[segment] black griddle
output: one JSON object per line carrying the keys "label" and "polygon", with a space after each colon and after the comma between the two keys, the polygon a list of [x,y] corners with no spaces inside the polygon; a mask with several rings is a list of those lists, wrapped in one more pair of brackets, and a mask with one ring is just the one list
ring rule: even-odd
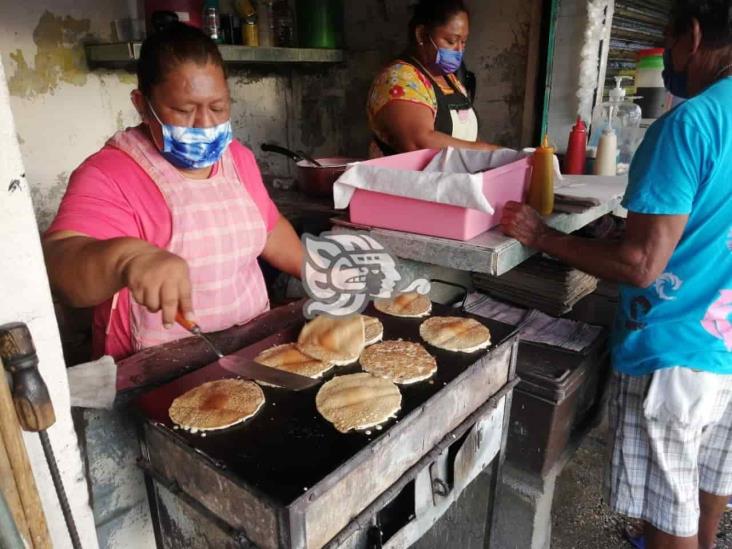
{"label": "black griddle", "polygon": [[[213,363],[143,395],[133,405],[142,416],[226,472],[229,477],[245,483],[252,492],[272,505],[286,506],[370,444],[387,434],[391,425],[422,405],[496,346],[516,333],[514,327],[435,304],[431,315],[472,317],[485,325],[491,330],[492,343],[490,348],[470,354],[446,352],[426,344],[419,335],[419,326],[425,319],[398,318],[382,314],[371,306],[363,313],[379,318],[384,326],[384,340],[400,339],[422,343],[437,360],[438,371],[430,380],[400,387],[403,396],[402,407],[396,418],[379,429],[375,428],[365,432],[340,433],[316,411],[315,398],[320,385],[308,390],[296,393],[277,388],[262,387],[267,401],[257,415],[243,424],[226,430],[209,432],[204,436],[175,428],[168,416],[168,410],[173,400],[190,389],[207,381],[237,377]],[[241,355],[252,359],[261,351],[278,344],[296,341],[304,320],[299,324],[248,347]],[[337,367],[325,375],[323,382],[333,377],[361,371],[359,364],[346,367]]]}

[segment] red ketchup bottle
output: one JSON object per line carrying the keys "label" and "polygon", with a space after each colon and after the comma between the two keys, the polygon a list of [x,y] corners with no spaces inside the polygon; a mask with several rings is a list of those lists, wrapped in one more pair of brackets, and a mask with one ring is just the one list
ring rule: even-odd
{"label": "red ketchup bottle", "polygon": [[580,175],[584,173],[586,159],[587,137],[587,132],[586,125],[578,115],[577,121],[570,134],[566,154],[564,161],[564,173],[571,175]]}

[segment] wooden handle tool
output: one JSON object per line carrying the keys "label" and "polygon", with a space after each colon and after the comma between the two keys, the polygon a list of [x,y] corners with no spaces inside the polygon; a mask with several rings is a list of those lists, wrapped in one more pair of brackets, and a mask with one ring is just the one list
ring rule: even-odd
{"label": "wooden handle tool", "polygon": [[37,367],[38,361],[33,341],[30,332],[25,324],[19,323],[11,323],[0,327],[0,354],[6,369],[11,373],[13,382],[13,399],[19,422],[24,430],[36,432],[45,430],[52,426],[56,420],[54,411],[47,387]]}
{"label": "wooden handle tool", "polygon": [[[0,326],[0,357],[6,370],[11,373],[13,382],[12,399],[17,417],[17,421],[24,430],[38,432],[49,470],[69,533],[72,545],[76,549],[81,549],[80,540],[51,444],[46,430],[54,424],[56,420],[52,402],[46,385],[38,369],[38,359],[30,331],[24,323],[11,323]],[[33,530],[33,521],[30,516],[25,501],[23,501],[29,528]],[[40,547],[50,546],[49,543]],[[39,512],[42,517],[42,508]],[[43,525],[45,531],[45,519]]]}

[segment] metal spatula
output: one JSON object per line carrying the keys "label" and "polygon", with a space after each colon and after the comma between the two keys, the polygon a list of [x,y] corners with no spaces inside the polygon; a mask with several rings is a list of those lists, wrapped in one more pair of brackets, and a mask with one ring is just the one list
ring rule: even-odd
{"label": "metal spatula", "polygon": [[320,380],[307,377],[262,365],[242,356],[230,355],[224,355],[196,323],[188,321],[179,311],[176,317],[176,322],[194,335],[202,339],[213,352],[219,357],[218,364],[224,369],[248,379],[268,383],[276,386],[295,391],[305,390],[318,384]]}

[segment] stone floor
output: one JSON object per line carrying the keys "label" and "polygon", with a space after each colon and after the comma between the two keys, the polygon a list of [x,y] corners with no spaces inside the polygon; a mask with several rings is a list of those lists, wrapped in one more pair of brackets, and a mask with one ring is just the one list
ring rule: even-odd
{"label": "stone floor", "polygon": [[[623,539],[622,533],[627,523],[625,519],[609,510],[602,501],[602,483],[606,451],[604,431],[599,429],[591,433],[558,479],[553,507],[552,542],[552,549],[584,549],[591,548],[614,549],[624,549],[633,547]],[[732,549],[732,513],[727,513],[724,518],[718,540],[718,549]]]}

